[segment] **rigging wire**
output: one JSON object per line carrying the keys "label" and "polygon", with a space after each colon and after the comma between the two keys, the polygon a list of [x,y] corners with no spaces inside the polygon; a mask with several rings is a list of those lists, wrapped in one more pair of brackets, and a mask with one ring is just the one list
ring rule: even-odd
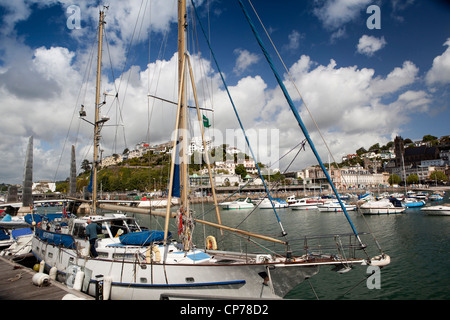
{"label": "rigging wire", "polygon": [[[326,141],[322,133],[305,100],[301,94],[290,72],[280,54],[278,50],[266,28],[258,14],[251,1],[252,0],[248,0],[248,1],[261,25],[264,31],[276,53],[286,72],[289,77],[291,82],[300,98],[303,102],[304,106],[307,111],[317,130],[328,151],[337,167],[340,172],[339,166],[337,166],[337,162]],[[344,181],[346,183],[343,175],[341,173],[341,177]]]}
{"label": "rigging wire", "polygon": [[[210,50],[218,71],[222,80],[222,82],[226,90],[235,114],[242,130],[244,134],[244,137],[252,155],[252,158],[255,159],[255,156],[253,150],[250,145],[249,140],[244,128],[241,120],[237,112],[237,110],[223,75],[213,52],[210,44],[208,39],[207,39],[205,31],[201,22],[199,18],[198,13],[193,0],[190,1],[192,5],[203,34],[205,37],[207,43]],[[260,168],[258,164],[256,163],[257,170],[260,177],[263,183],[265,189],[271,202],[273,210],[275,214],[277,220],[282,232],[282,235],[285,236],[287,235],[278,214],[276,210],[271,196],[269,192],[265,181],[262,176]]]}
{"label": "rigging wire", "polygon": [[[280,54],[265,26],[253,5],[251,0],[248,1],[261,25],[265,33],[277,55],[291,81],[292,84],[300,98],[303,102],[304,106],[307,111],[317,130],[322,140],[333,160],[339,172],[342,179],[346,185],[348,185],[343,174],[341,172],[341,168],[337,164],[337,162],[332,152],[331,152],[330,148],[323,135],[305,100],[301,94],[290,72]],[[381,253],[383,253],[382,249],[376,238],[374,233],[370,231],[370,228],[368,224],[363,214],[363,218],[377,246]]]}
{"label": "rigging wire", "polygon": [[291,99],[289,94],[278,73],[273,64],[273,62],[266,49],[250,17],[241,0],[239,0],[239,4],[241,8],[264,55],[285,97],[291,110],[293,113],[296,119],[316,158],[331,187],[333,190],[345,216],[357,240],[363,245],[361,240],[355,227],[345,208],[333,183],[330,176],[325,167],[319,155],[299,114]]}
{"label": "rigging wire", "polygon": [[[80,98],[82,94],[83,88],[83,83],[87,83],[84,90],[83,101],[86,99],[87,85],[89,78],[90,72],[92,65],[96,40],[95,37],[91,46],[91,50],[84,74],[82,84],[80,87],[74,107],[72,115],[65,139],[63,145],[57,166],[55,171],[54,180],[55,182],[57,177],[58,172],[62,159],[65,150],[66,144],[69,139],[69,137],[73,121],[78,110]],[[75,137],[75,143],[74,141],[75,146],[77,145],[80,126],[81,124],[81,120],[79,120]]]}

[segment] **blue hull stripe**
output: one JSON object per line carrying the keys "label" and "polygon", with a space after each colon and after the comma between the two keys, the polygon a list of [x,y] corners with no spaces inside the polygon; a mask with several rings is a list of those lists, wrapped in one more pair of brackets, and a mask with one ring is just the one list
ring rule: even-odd
{"label": "blue hull stripe", "polygon": [[[216,282],[200,283],[196,283],[174,284],[155,284],[133,283],[112,282],[112,286],[135,287],[146,287],[157,288],[161,287],[166,288],[187,288],[192,287],[213,286],[236,285],[243,285],[247,282],[244,280],[237,280],[235,281]],[[95,281],[91,280],[91,284]]]}

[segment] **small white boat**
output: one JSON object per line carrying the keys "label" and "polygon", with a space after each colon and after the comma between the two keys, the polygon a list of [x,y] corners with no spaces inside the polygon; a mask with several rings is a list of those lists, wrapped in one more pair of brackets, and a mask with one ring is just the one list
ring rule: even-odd
{"label": "small white boat", "polygon": [[250,209],[254,208],[254,204],[253,204],[251,199],[247,197],[245,198],[240,198],[236,200],[228,202],[225,202],[219,203],[219,206],[223,209],[229,210],[234,209]]}
{"label": "small white boat", "polygon": [[304,198],[297,200],[297,202],[289,205],[289,207],[293,209],[294,210],[314,210],[318,209],[318,205],[320,205],[324,203],[324,201],[322,200],[313,199],[309,198]]}
{"label": "small white boat", "polygon": [[450,205],[446,204],[442,205],[434,206],[428,206],[420,209],[423,211],[428,215],[450,215]]}
{"label": "small white boat", "polygon": [[390,198],[388,199],[383,199],[376,201],[371,201],[367,202],[360,206],[360,209],[363,214],[375,215],[382,214],[391,214],[404,213],[405,209],[399,200],[394,198]]}
{"label": "small white boat", "polygon": [[289,205],[296,203],[298,201],[295,196],[296,195],[293,195],[288,197],[287,198],[286,200],[288,204]]}
{"label": "small white boat", "polygon": [[429,200],[432,201],[439,201],[443,200],[443,196],[437,193],[433,193],[433,194],[429,196]]}
{"label": "small white boat", "polygon": [[[273,203],[273,207],[274,205],[275,209],[282,208],[286,208],[289,206],[287,202],[283,202],[279,199],[272,198]],[[258,206],[261,209],[273,209],[272,204],[268,198],[264,198],[260,203]]]}
{"label": "small white boat", "polygon": [[[318,205],[318,207],[319,211],[330,212],[342,212],[343,210],[339,202],[335,201],[331,202],[329,202]],[[344,202],[343,201],[344,206],[347,211],[352,211],[356,210],[356,206],[354,205],[347,204]]]}
{"label": "small white boat", "polygon": [[406,198],[402,200],[402,206],[406,208],[415,208],[424,206],[426,203],[426,201],[413,198]]}

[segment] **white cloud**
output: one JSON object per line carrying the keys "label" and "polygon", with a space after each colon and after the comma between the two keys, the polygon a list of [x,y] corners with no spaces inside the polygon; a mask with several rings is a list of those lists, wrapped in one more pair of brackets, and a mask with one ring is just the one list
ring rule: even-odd
{"label": "white cloud", "polygon": [[293,30],[288,36],[288,40],[289,40],[288,44],[286,46],[287,49],[291,50],[295,50],[299,48],[300,44],[300,40],[304,38],[304,35],[300,34],[297,30]]}
{"label": "white cloud", "polygon": [[359,42],[357,46],[357,52],[368,56],[373,56],[374,53],[380,50],[385,47],[386,43],[384,37],[378,38],[371,36],[363,35],[359,40]]}
{"label": "white cloud", "polygon": [[250,66],[256,63],[260,60],[260,58],[257,54],[251,53],[247,50],[243,49],[235,49],[234,52],[238,57],[237,57],[235,66],[233,70],[237,75],[241,74],[247,70]]}
{"label": "white cloud", "polygon": [[450,83],[450,38],[443,44],[448,47],[443,54],[437,57],[433,60],[433,64],[431,68],[426,75],[426,83],[429,85],[434,85],[439,84],[444,85]]}
{"label": "white cloud", "polygon": [[333,30],[339,29],[347,23],[355,19],[361,14],[362,10],[366,8],[373,1],[369,0],[329,0],[327,1],[316,1],[318,4],[314,10],[315,15],[317,16],[322,23],[326,29]]}

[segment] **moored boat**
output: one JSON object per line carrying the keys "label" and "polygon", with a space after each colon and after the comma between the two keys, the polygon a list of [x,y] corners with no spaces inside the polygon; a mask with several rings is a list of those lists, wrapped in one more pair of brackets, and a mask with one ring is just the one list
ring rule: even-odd
{"label": "moored boat", "polygon": [[289,209],[290,208],[294,210],[317,210],[319,205],[323,204],[325,202],[322,200],[317,199],[313,198],[304,198],[297,200],[297,202],[289,205]]}
{"label": "moored boat", "polygon": [[448,204],[444,204],[442,205],[432,206],[428,206],[421,208],[421,211],[425,212],[427,215],[431,215],[444,216],[450,215],[450,205]]}
{"label": "moored boat", "polygon": [[[289,206],[287,202],[280,199],[272,198],[272,203],[269,198],[265,198],[258,204],[258,208],[263,209],[272,209],[273,207],[277,208],[286,208]],[[273,206],[272,205],[273,202]]]}
{"label": "moored boat", "polygon": [[250,209],[254,208],[254,205],[249,197],[245,197],[247,198],[240,198],[236,200],[232,201],[219,203],[219,206],[223,209],[227,210],[242,209]]}
{"label": "moored boat", "polygon": [[[317,205],[319,211],[328,212],[343,212],[343,209],[341,205],[336,201],[331,201],[333,202],[328,202],[321,204]],[[352,211],[356,210],[356,205],[346,204],[348,203],[343,202],[343,205],[347,211]]]}
{"label": "moored boat", "polygon": [[405,209],[399,200],[394,198],[387,199],[386,198],[376,201],[370,201],[363,204],[359,207],[360,211],[364,214],[369,215],[390,214],[394,214],[403,213]]}

